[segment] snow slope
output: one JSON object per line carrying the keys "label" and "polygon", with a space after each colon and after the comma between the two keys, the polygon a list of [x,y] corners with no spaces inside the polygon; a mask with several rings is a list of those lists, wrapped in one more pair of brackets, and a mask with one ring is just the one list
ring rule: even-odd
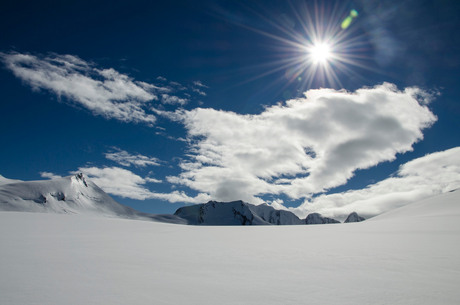
{"label": "snow slope", "polygon": [[19,182],[23,182],[20,180],[10,179],[3,177],[5,176],[0,175],[0,185],[14,183]]}
{"label": "snow slope", "polygon": [[359,223],[323,226],[186,226],[134,220],[98,217],[85,215],[0,212],[0,305],[121,304],[245,304],[282,305],[297,304],[393,304],[460,304],[460,192],[456,191],[431,198]]}

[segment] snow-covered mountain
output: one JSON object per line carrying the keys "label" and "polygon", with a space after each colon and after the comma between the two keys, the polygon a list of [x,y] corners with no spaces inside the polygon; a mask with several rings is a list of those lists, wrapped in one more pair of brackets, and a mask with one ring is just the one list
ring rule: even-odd
{"label": "snow-covered mountain", "polygon": [[50,212],[63,213],[105,214],[123,216],[136,216],[136,211],[120,204],[113,199],[95,184],[89,180],[82,174],[76,174],[76,175],[60,178],[50,180],[6,183],[0,186],[0,209],[6,211]]}
{"label": "snow-covered mountain", "polygon": [[242,201],[224,202],[209,201],[209,203],[179,208],[174,215],[178,216],[188,221],[188,224],[199,225],[291,225],[314,224],[339,223],[336,220],[324,217],[317,213],[311,214],[304,220],[300,219],[294,214],[288,211],[281,210],[277,210],[270,206],[264,204],[256,206]]}
{"label": "snow-covered mountain", "polygon": [[94,183],[85,177],[82,173],[71,176],[49,180],[33,181],[27,182],[0,177],[0,210],[7,211],[42,212],[84,214],[89,214],[107,216],[115,216],[125,218],[132,218],[149,219],[158,221],[178,223],[186,223],[183,220],[172,215],[153,215],[139,212],[129,207],[123,205],[117,202]]}
{"label": "snow-covered mountain", "polygon": [[365,218],[360,216],[355,212],[351,212],[353,213],[350,213],[344,222],[345,223],[347,223],[360,222],[365,220]]}
{"label": "snow-covered mountain", "polygon": [[293,225],[302,224],[301,220],[291,212],[278,210],[266,205],[262,205],[256,206],[242,201],[224,202],[209,201],[207,204],[201,204],[179,208],[174,215],[175,215],[187,220],[189,224],[198,225],[266,225],[274,224],[277,225]]}
{"label": "snow-covered mountain", "polygon": [[305,220],[305,224],[323,224],[336,223],[340,223],[340,222],[334,219],[326,217],[323,217],[321,214],[317,213],[312,213],[308,215]]}

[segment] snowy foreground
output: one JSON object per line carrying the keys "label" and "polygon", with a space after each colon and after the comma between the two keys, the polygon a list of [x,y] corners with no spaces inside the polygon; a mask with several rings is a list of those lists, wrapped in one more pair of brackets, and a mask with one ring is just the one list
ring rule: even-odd
{"label": "snowy foreground", "polygon": [[422,201],[360,223],[328,225],[294,226],[236,226],[230,227],[190,226],[83,215],[55,214],[16,212],[0,212],[0,305],[48,304],[219,304],[460,304],[460,190]]}

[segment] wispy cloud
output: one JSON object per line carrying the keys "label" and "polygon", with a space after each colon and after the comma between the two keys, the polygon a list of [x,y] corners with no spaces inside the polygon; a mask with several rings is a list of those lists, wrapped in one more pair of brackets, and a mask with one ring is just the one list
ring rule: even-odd
{"label": "wispy cloud", "polygon": [[312,212],[318,212],[324,215],[339,218],[343,218],[351,212],[355,211],[367,217],[376,215],[421,199],[460,188],[460,147],[456,147],[445,151],[433,153],[406,163],[400,167],[396,175],[360,190],[353,190],[341,193],[318,196],[311,201],[307,201],[298,208],[292,210],[300,216],[304,216]]}
{"label": "wispy cloud", "polygon": [[105,153],[105,157],[108,159],[118,163],[119,164],[128,167],[132,165],[137,167],[156,166],[160,165],[160,160],[154,157],[149,157],[139,154],[134,155],[127,152],[118,148],[114,147],[114,151]]}
{"label": "wispy cloud", "polygon": [[192,88],[192,91],[198,93],[199,95],[206,96],[207,94],[203,91],[199,90],[201,89],[196,88]]}
{"label": "wispy cloud", "polygon": [[207,96],[206,92],[203,90],[209,88],[208,86],[204,84],[200,81],[195,81],[193,82],[192,91],[196,93],[197,93],[202,96]]}
{"label": "wispy cloud", "polygon": [[209,87],[205,85],[200,81],[198,80],[199,81],[194,81],[193,84],[194,85],[197,87],[208,88],[209,88]]}
{"label": "wispy cloud", "polygon": [[45,178],[52,179],[62,178],[62,176],[49,172],[41,172],[39,173],[41,177]]}
{"label": "wispy cloud", "polygon": [[115,167],[105,167],[101,168],[97,167],[80,167],[77,172],[82,172],[107,193],[121,197],[140,200],[151,199],[159,199],[171,202],[200,203],[210,200],[210,197],[206,194],[201,193],[194,197],[190,197],[183,192],[175,191],[168,193],[158,193],[150,191],[145,185],[148,182],[158,182],[154,179],[150,178],[144,178],[126,169]]}
{"label": "wispy cloud", "polygon": [[183,105],[187,104],[189,100],[185,98],[181,98],[177,96],[172,96],[167,94],[163,94],[162,93],[161,98],[162,103],[166,104],[175,105]]}
{"label": "wispy cloud", "polygon": [[190,111],[181,110],[176,113],[156,111],[159,115],[182,121],[188,132],[188,139],[190,144],[189,159],[181,163],[182,174],[167,178],[169,182],[185,185],[197,191],[207,193],[217,200],[228,200],[241,199],[256,203],[263,201],[258,196],[266,194],[284,194],[294,199],[305,198],[346,183],[354,174],[355,170],[369,168],[382,162],[394,160],[397,154],[412,150],[412,145],[423,137],[422,130],[435,122],[436,118],[426,106],[416,100],[414,92],[420,94],[421,90],[412,88],[400,91],[394,85],[386,83],[372,88],[364,88],[351,92],[328,89],[311,90],[305,93],[306,98],[295,99],[267,108],[259,115],[242,115],[232,112],[198,108]]}
{"label": "wispy cloud", "polygon": [[153,183],[162,183],[163,181],[158,179],[147,177],[145,179],[146,182]]}
{"label": "wispy cloud", "polygon": [[[156,101],[161,97],[163,103],[178,105],[183,105],[189,100],[175,96],[174,92],[181,89],[159,86],[136,80],[111,68],[101,69],[94,64],[83,60],[75,56],[69,55],[50,54],[46,56],[35,55],[12,52],[13,53],[0,53],[0,59],[5,65],[10,70],[25,83],[29,85],[35,90],[47,90],[55,94],[60,98],[63,97],[89,110],[94,114],[110,119],[114,119],[124,122],[144,123],[151,126],[155,123],[156,119],[152,113],[148,113],[152,101]],[[160,81],[164,79],[159,77]]]}
{"label": "wispy cloud", "polygon": [[46,56],[37,56],[28,54],[12,53],[7,54],[1,53],[1,58],[9,69],[18,77],[34,89],[46,89],[61,97],[65,97],[92,111],[95,115],[100,115],[106,118],[111,118],[126,122],[142,122],[150,125],[155,122],[155,116],[147,114],[143,108],[146,102],[157,99],[156,95],[152,93],[153,85],[136,81],[131,78],[112,69],[97,69],[94,65],[75,56],[54,54]]}

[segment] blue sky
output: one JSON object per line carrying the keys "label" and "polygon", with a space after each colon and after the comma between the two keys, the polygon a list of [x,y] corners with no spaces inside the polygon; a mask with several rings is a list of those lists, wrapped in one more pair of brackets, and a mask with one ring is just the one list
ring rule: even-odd
{"label": "blue sky", "polygon": [[[456,1],[364,1],[169,1],[165,3],[147,1],[45,2],[2,2],[0,11],[1,37],[0,42],[2,99],[0,103],[0,174],[6,177],[25,180],[46,179],[82,171],[120,202],[146,212],[171,213],[180,206],[210,200],[244,200],[255,203],[267,202],[277,208],[289,208],[301,216],[313,211],[340,218],[352,210],[371,216],[411,201],[460,187],[459,135],[460,93],[460,39],[458,34],[460,6]],[[312,59],[312,48],[322,42],[330,47],[330,57],[321,63]],[[341,23],[354,10],[358,13],[348,27],[342,28]]]}

